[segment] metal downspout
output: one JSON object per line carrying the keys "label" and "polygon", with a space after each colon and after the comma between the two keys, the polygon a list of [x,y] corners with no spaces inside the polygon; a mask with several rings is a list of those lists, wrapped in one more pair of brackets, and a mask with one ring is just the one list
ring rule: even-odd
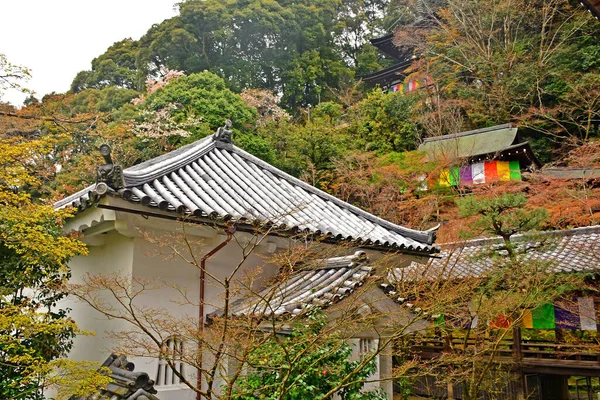
{"label": "metal downspout", "polygon": [[[203,256],[200,263],[199,302],[199,314],[198,312],[199,322],[198,361],[198,366],[197,387],[200,392],[202,385],[203,351],[203,338],[202,336],[204,328],[204,314],[205,292],[206,270],[205,267],[206,260],[218,252],[230,242],[236,230],[234,225],[227,223],[224,229],[227,236],[225,240]],[[199,391],[197,394],[197,400],[202,400],[202,396]]]}

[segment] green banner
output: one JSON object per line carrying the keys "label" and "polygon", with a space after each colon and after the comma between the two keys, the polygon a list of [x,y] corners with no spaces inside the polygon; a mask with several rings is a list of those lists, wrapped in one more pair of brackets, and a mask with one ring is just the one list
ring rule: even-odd
{"label": "green banner", "polygon": [[555,312],[553,304],[544,304],[535,309],[531,311],[532,316],[533,328],[536,329],[555,329],[556,325],[555,320]]}

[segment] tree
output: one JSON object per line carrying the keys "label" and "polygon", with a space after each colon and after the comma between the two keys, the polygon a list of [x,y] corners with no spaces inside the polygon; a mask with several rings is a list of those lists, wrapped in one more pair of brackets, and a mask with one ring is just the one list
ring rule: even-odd
{"label": "tree", "polygon": [[[385,216],[386,219],[399,225],[422,229],[453,218],[452,211],[455,207],[452,201],[450,206],[439,206],[443,202],[448,203],[448,190],[439,191],[432,187],[426,190],[427,176],[438,167],[433,163],[423,163],[423,155],[419,152],[389,153],[378,157],[375,152],[370,153],[353,153],[337,158],[334,163],[334,172],[335,178],[331,186],[336,196],[360,207],[376,215]],[[439,234],[438,240],[447,240],[447,233],[452,229],[444,229]],[[450,220],[445,227],[451,226]]]}
{"label": "tree", "polygon": [[[74,235],[66,235],[62,230],[62,221],[71,215],[65,211],[55,211],[52,207],[38,203],[32,196],[40,185],[43,178],[38,165],[53,151],[58,139],[51,136],[42,137],[36,129],[32,135],[22,131],[23,127],[16,123],[17,131],[12,132],[3,125],[0,135],[0,238],[0,396],[4,399],[42,399],[46,388],[51,385],[59,385],[59,395],[68,396],[93,390],[107,383],[107,377],[94,373],[99,366],[91,363],[73,363],[64,359],[71,347],[74,336],[80,332],[74,322],[68,316],[68,310],[60,308],[57,303],[65,297],[64,286],[70,275],[66,262],[73,256],[86,254],[86,246]],[[19,81],[29,76],[29,70],[11,64],[0,53],[0,94],[8,87],[24,90]],[[26,111],[21,113],[11,108],[4,115],[20,121],[58,121],[53,118],[44,118]],[[33,100],[28,106],[35,109],[40,105]],[[73,381],[71,373],[77,373],[80,380]]]}
{"label": "tree", "polygon": [[[534,231],[540,228],[547,215],[546,210],[529,208],[523,195],[504,194],[494,197],[467,197],[457,200],[462,216],[474,218],[469,226],[472,234],[491,234],[501,239],[480,247],[476,254],[461,255],[462,247],[460,243],[446,252],[444,259],[423,269],[408,269],[399,274],[395,289],[411,301],[411,307],[418,307],[432,319],[438,342],[445,348],[440,357],[418,367],[416,371],[433,375],[440,385],[462,385],[463,399],[477,399],[484,393],[489,395],[500,394],[506,385],[498,383],[521,379],[512,372],[521,360],[507,354],[507,341],[515,342],[521,337],[518,329],[527,311],[539,309],[574,291],[581,290],[585,287],[583,276],[574,273],[566,274],[556,272],[552,262],[536,260],[535,253],[546,250],[553,245],[552,239],[535,235]],[[413,342],[400,344],[404,359],[419,355],[426,338],[415,337]],[[416,343],[418,349],[413,353],[409,348]]]}
{"label": "tree", "polygon": [[361,147],[368,151],[378,151],[382,152],[415,150],[420,139],[417,125],[412,117],[413,111],[418,99],[415,95],[406,95],[400,92],[390,93],[384,93],[379,90],[375,90],[353,107],[350,111],[349,132],[361,139]]}
{"label": "tree", "polygon": [[29,90],[24,88],[21,84],[22,81],[27,80],[31,77],[30,70],[23,66],[16,65],[8,61],[7,57],[2,53],[0,53],[0,94],[3,94],[4,91],[8,89],[14,89],[29,92]]}
{"label": "tree", "polygon": [[105,53],[98,57],[92,60],[92,67],[91,71],[82,71],[77,74],[71,85],[71,91],[77,93],[87,88],[95,88],[100,89],[110,86],[116,86],[122,88],[133,89],[137,88],[136,81],[136,60],[139,43],[129,38],[115,43],[107,49]]}
{"label": "tree", "polygon": [[364,73],[381,66],[368,39],[381,34],[395,22],[402,10],[396,1],[384,0],[355,1],[315,0],[292,1],[284,0],[271,1],[211,0],[207,1],[187,0],[179,4],[179,15],[154,26],[138,41],[125,40],[116,43],[92,62],[92,70],[80,72],[72,83],[72,90],[76,92],[87,87],[101,88],[112,83],[121,87],[141,89],[148,78],[158,78],[163,68],[183,71],[187,74],[209,71],[225,79],[229,88],[236,92],[249,88],[264,89],[281,94],[281,104],[290,111],[297,112],[300,108],[335,99],[332,90],[340,88],[345,82],[354,80],[354,70]]}
{"label": "tree", "polygon": [[[366,363],[359,359],[354,360],[350,358],[352,350],[349,344],[340,337],[326,333],[327,318],[316,308],[306,316],[307,321],[296,325],[289,336],[284,338],[271,337],[250,355],[248,362],[252,369],[250,373],[241,377],[231,395],[234,400],[254,399],[258,397],[264,399],[283,399],[287,400],[325,397],[334,391],[342,400],[384,400],[388,398],[380,390],[372,391],[361,391],[365,381],[376,371],[375,358]],[[360,371],[353,376],[350,385],[346,385],[348,378],[356,370]]]}
{"label": "tree", "polygon": [[190,131],[193,139],[201,138],[213,132],[218,127],[223,125],[226,119],[231,119],[237,131],[248,125],[253,125],[256,115],[256,111],[244,104],[240,97],[227,88],[224,80],[216,75],[209,72],[203,72],[186,76],[182,76],[171,81],[165,86],[148,95],[145,101],[145,108],[152,111],[158,111],[172,105],[177,106],[172,115],[175,121],[180,122],[193,115],[202,120],[202,125]]}
{"label": "tree", "polygon": [[[26,192],[27,188],[35,187],[39,182],[29,171],[31,160],[52,150],[54,142],[49,139],[23,140],[18,138],[0,139],[0,204],[0,269],[2,278],[0,284],[0,396],[6,399],[42,399],[44,390],[50,384],[63,382],[61,375],[54,375],[55,367],[67,364],[59,359],[68,353],[74,336],[79,332],[74,322],[68,318],[67,310],[58,308],[57,303],[67,295],[62,289],[70,275],[66,263],[71,257],[87,253],[85,246],[75,236],[65,236],[61,228],[61,222],[70,213],[54,211],[52,207],[35,204]],[[72,386],[82,383],[89,390],[90,379],[83,382],[71,382]],[[97,385],[106,384],[106,378],[94,378]]]}
{"label": "tree", "polygon": [[[424,56],[424,68],[433,80],[440,97],[431,101],[452,101],[461,108],[470,126],[486,126],[517,120],[522,124],[540,131],[563,135],[589,136],[587,127],[589,115],[595,120],[593,96],[581,102],[579,111],[567,110],[576,94],[573,90],[579,79],[591,79],[595,73],[594,64],[584,61],[586,55],[596,50],[588,38],[597,35],[598,27],[586,10],[565,0],[516,2],[508,1],[450,0],[439,8],[429,7],[430,16],[436,24],[419,50]],[[571,57],[581,52],[582,57]],[[567,122],[569,113],[574,116]]]}
{"label": "tree", "polygon": [[350,137],[347,133],[345,124],[339,122],[343,110],[340,105],[332,102],[323,102],[315,107],[306,109],[306,119],[302,121],[276,120],[268,123],[258,129],[258,133],[264,138],[274,155],[272,159],[273,164],[291,174],[300,177],[313,185],[326,188],[331,180],[331,172],[334,160],[343,154],[350,146]]}

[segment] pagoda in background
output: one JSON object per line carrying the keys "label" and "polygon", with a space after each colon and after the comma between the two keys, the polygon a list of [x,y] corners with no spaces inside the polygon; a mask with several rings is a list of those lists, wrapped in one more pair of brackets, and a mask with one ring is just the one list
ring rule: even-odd
{"label": "pagoda in background", "polygon": [[412,63],[419,58],[417,47],[415,43],[406,41],[398,37],[398,32],[401,30],[405,32],[414,32],[416,36],[420,36],[432,29],[435,23],[428,9],[431,5],[428,7],[423,0],[418,0],[415,20],[411,23],[407,25],[399,26],[391,33],[381,37],[370,40],[371,44],[376,47],[382,54],[393,59],[396,62],[391,66],[378,71],[367,74],[360,77],[369,87],[379,87],[385,92],[398,92],[409,93],[421,87],[429,85],[427,78],[411,80],[407,82],[406,78],[410,74],[407,70],[411,67]]}

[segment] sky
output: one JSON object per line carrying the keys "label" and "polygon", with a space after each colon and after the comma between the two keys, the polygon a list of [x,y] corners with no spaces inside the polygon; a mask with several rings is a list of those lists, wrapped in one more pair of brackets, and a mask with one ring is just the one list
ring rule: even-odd
{"label": "sky", "polygon": [[[39,98],[46,94],[53,92],[61,93],[68,90],[73,79],[79,71],[90,69],[92,59],[100,55],[114,42],[130,37],[138,40],[154,23],[158,23],[177,14],[174,5],[178,0],[20,0],[16,1],[3,1],[0,10],[0,53],[4,53],[11,63],[26,66],[31,70],[32,79],[23,85],[35,91],[35,96]],[[19,106],[27,96],[15,91],[10,91],[3,94],[2,101],[6,101]]]}

